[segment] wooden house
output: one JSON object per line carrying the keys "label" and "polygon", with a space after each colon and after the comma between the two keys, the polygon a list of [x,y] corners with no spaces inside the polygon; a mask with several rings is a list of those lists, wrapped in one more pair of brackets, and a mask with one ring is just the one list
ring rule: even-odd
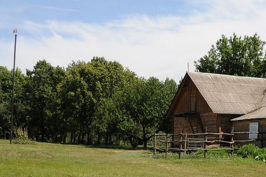
{"label": "wooden house", "polygon": [[[234,127],[234,131],[256,131],[266,130],[266,79],[258,78],[233,76],[227,75],[205,73],[193,72],[188,72],[185,76],[179,87],[177,92],[171,104],[167,113],[166,118],[173,118],[174,134],[178,134],[182,132],[193,133],[197,133],[204,132],[205,127],[207,127],[208,132],[218,132],[220,127],[223,132],[230,132],[232,127]],[[233,138],[242,139],[257,139],[262,138],[251,134],[240,135]],[[260,144],[261,146],[265,146],[266,140],[264,143]]]}

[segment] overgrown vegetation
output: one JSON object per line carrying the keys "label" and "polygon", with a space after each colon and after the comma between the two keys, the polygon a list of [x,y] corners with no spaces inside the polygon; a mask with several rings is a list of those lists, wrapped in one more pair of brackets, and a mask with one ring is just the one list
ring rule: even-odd
{"label": "overgrown vegetation", "polygon": [[238,155],[244,157],[244,158],[251,157],[257,160],[261,160],[265,162],[266,162],[266,148],[260,148],[257,146],[253,144],[247,144],[249,145],[245,145],[241,146],[237,152]]}

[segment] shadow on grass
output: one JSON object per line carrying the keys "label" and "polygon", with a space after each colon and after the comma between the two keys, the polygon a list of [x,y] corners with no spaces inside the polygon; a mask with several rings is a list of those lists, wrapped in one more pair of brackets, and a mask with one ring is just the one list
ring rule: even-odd
{"label": "shadow on grass", "polygon": [[71,145],[82,146],[88,148],[96,148],[109,149],[113,149],[130,150],[147,150],[152,151],[153,149],[153,147],[149,147],[146,149],[144,149],[142,145],[140,145],[134,148],[130,146],[124,145],[96,145],[98,144],[93,145],[81,144],[76,143],[78,144],[68,143],[59,143],[47,142],[43,142],[35,141],[41,143],[42,143],[59,144],[67,146]]}
{"label": "shadow on grass", "polygon": [[98,148],[109,149],[113,149],[128,150],[143,150],[143,147],[139,146],[135,148],[129,147],[131,146],[116,145],[83,145],[84,147],[91,148]]}

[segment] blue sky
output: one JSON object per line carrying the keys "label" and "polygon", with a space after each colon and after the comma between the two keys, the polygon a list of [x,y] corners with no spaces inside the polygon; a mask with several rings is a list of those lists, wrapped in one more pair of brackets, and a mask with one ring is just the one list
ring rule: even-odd
{"label": "blue sky", "polygon": [[186,14],[189,10],[185,3],[187,1],[177,0],[136,0],[132,1],[128,0],[71,0],[64,1],[60,0],[44,0],[46,1],[27,0],[23,1],[19,0],[14,0],[10,1],[2,1],[1,10],[5,11],[9,15],[8,19],[11,19],[16,21],[25,20],[44,21],[48,19],[53,20],[51,19],[70,21],[75,21],[79,20],[88,23],[101,23],[115,19],[122,19],[128,16],[136,14],[141,15],[155,16],[168,15],[175,15]]}
{"label": "blue sky", "polygon": [[[46,1],[27,0],[23,1],[19,0],[6,1],[2,0],[2,4],[0,8],[2,25],[1,32],[6,33],[11,24],[14,26],[23,26],[26,20],[38,23],[42,23],[48,20],[75,22],[80,22],[90,24],[104,24],[107,22],[115,20],[122,20],[132,16],[146,16],[155,18],[162,16],[171,16],[175,15],[184,16],[190,13],[191,10],[200,10],[200,6],[187,6],[186,1],[178,0],[136,0],[132,1],[128,0],[72,0],[65,1],[59,0],[44,0]],[[31,33],[23,29],[19,29],[24,33],[30,34]]]}
{"label": "blue sky", "polygon": [[0,0],[0,65],[7,66],[10,70],[12,66],[14,36],[11,31],[18,27],[17,62],[17,67],[21,68],[24,73],[26,69],[32,69],[38,60],[45,59],[53,65],[67,66],[72,61],[90,61],[93,56],[105,57],[107,60],[120,62],[124,66],[135,72],[140,76],[149,77],[154,76],[162,80],[168,77],[178,81],[185,73],[187,69],[187,63],[190,63],[190,71],[194,69],[193,62],[206,54],[210,48],[223,34],[230,37],[234,32],[238,35],[251,35],[258,33],[262,40],[266,40],[266,14],[266,2],[262,0],[214,0],[210,1],[204,0],[199,1],[193,0],[80,0],[43,0],[14,0],[10,1]]}

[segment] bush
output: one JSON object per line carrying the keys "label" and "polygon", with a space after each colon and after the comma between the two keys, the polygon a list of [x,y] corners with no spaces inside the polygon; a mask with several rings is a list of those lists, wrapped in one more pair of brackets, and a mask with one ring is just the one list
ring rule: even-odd
{"label": "bush", "polygon": [[241,146],[237,152],[237,155],[241,156],[245,158],[249,156],[256,157],[258,155],[259,147],[255,146],[257,145],[251,144],[247,144],[249,145],[245,145]]}
{"label": "bush", "polygon": [[18,128],[17,132],[16,137],[13,142],[15,144],[32,144],[35,143],[28,138],[27,130],[24,130],[23,132],[22,128]]}
{"label": "bush", "polygon": [[243,145],[242,148],[241,146],[237,152],[238,155],[243,157],[244,158],[248,157],[252,157],[256,159],[257,160],[261,160],[266,161],[266,148],[260,148],[253,144],[249,144],[247,145]]}

